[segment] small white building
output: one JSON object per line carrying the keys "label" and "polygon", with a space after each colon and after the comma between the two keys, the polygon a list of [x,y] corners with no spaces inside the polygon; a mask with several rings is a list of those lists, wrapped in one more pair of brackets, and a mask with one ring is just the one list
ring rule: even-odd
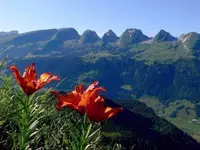
{"label": "small white building", "polygon": [[196,119],[192,119],[191,122],[193,123],[197,123],[199,121]]}

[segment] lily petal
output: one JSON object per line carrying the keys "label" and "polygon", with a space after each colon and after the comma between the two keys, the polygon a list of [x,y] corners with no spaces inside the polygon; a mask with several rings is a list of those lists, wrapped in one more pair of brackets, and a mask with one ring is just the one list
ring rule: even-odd
{"label": "lily petal", "polygon": [[117,113],[123,110],[123,108],[119,108],[105,107],[104,105],[105,101],[103,97],[98,96],[95,100],[95,101],[90,102],[87,106],[86,109],[86,113],[89,119],[89,120],[98,122],[103,121],[115,116]]}
{"label": "lily petal", "polygon": [[78,107],[75,105],[71,103],[67,102],[64,101],[62,104],[63,105],[58,105],[55,107],[59,110],[64,107],[67,107],[77,111],[79,111],[79,107]]}
{"label": "lily petal", "polygon": [[16,66],[8,66],[7,69],[11,69],[16,80],[19,85],[23,88],[24,86],[24,81],[21,75],[21,74]]}
{"label": "lily petal", "polygon": [[94,86],[97,86],[99,82],[98,81],[94,81],[87,89],[85,92],[87,92],[92,90],[96,87]]}
{"label": "lily petal", "polygon": [[57,97],[58,101],[56,108],[59,110],[63,107],[68,107],[78,111],[79,109],[78,104],[80,101],[81,97],[74,91],[65,95],[66,96],[63,96],[57,92],[55,91],[51,91],[51,93]]}
{"label": "lily petal", "polygon": [[39,80],[37,81],[36,69],[35,68],[34,63],[31,64],[31,65],[26,68],[22,77],[19,71],[16,66],[8,66],[7,69],[11,69],[15,78],[17,82],[21,87],[23,90],[28,96],[32,94],[41,88],[41,87],[50,82],[53,80],[59,80],[60,78],[49,73],[45,73],[41,75]]}
{"label": "lily petal", "polygon": [[[91,102],[91,101],[95,101],[98,96],[99,92],[102,91],[106,92],[106,89],[102,87],[98,87],[94,89],[90,94],[87,102],[86,101],[87,104]],[[103,100],[102,97],[101,100]]]}
{"label": "lily petal", "polygon": [[53,80],[59,80],[61,79],[57,76],[52,75],[54,74],[48,73],[43,73],[40,77],[37,82],[36,88],[37,90],[41,88],[46,84],[51,82]]}
{"label": "lily petal", "polygon": [[105,120],[111,118],[117,114],[118,112],[123,111],[123,108],[116,108],[106,107],[104,113],[105,111],[105,118],[106,116]]}
{"label": "lily petal", "polygon": [[85,107],[91,100],[95,100],[97,98],[99,90],[100,91],[106,91],[106,89],[102,87],[99,87],[95,88],[95,85],[99,84],[98,83],[98,81],[95,82],[89,86],[89,88],[83,93],[81,102],[79,104],[80,107]]}
{"label": "lily petal", "polygon": [[82,95],[84,91],[84,88],[82,84],[79,84],[81,85],[77,85],[75,88],[75,90],[78,94]]}
{"label": "lily petal", "polygon": [[23,76],[24,80],[29,81],[33,81],[34,82],[35,81],[36,83],[37,77],[36,70],[33,62],[29,67],[26,68],[24,72],[22,78]]}

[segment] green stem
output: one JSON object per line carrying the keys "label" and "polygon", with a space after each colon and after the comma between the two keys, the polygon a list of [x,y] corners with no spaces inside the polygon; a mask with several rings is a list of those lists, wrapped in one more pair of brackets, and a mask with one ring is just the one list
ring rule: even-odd
{"label": "green stem", "polygon": [[[100,130],[100,128],[96,129],[94,128],[92,123],[88,120],[86,114],[79,123],[75,126],[77,128],[75,129],[77,132],[70,131],[71,136],[72,138],[72,142],[71,149],[76,150],[86,150],[92,147],[92,148],[96,148],[94,147],[97,146],[100,139],[100,134],[99,136]],[[73,124],[76,124],[74,121]]]}
{"label": "green stem", "polygon": [[79,147],[80,145],[80,150],[84,150],[84,142],[85,144],[84,137],[85,128],[86,120],[86,115],[84,115],[83,122],[81,125],[80,134],[80,140],[79,143],[80,141]]}
{"label": "green stem", "polygon": [[29,143],[29,123],[30,119],[29,104],[29,96],[26,98],[24,98],[23,104],[22,104],[24,108],[21,112],[21,121],[20,126],[21,124],[20,129],[21,130],[20,137],[20,150],[26,150],[27,147]]}
{"label": "green stem", "polygon": [[89,136],[91,134],[92,128],[92,123],[88,122],[87,117],[88,116],[84,115],[84,118],[82,126],[82,132],[81,137],[82,141],[81,144],[81,149],[79,150],[85,150],[90,141]]}
{"label": "green stem", "polygon": [[88,135],[89,135],[91,131],[92,125],[91,123],[88,123],[87,117],[88,116],[84,115],[83,123],[81,124],[81,128],[80,143],[80,150],[85,150],[87,145],[88,145],[89,139],[88,140]]}

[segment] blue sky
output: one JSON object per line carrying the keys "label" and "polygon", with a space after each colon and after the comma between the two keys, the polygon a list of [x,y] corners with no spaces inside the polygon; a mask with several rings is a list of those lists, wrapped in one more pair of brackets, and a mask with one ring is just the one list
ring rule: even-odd
{"label": "blue sky", "polygon": [[145,35],[154,36],[161,28],[169,32],[174,36],[178,36],[183,33],[187,33],[193,31],[200,32],[200,0],[2,0],[0,3],[0,31],[18,30],[20,32],[24,32],[41,29],[56,28],[69,27],[73,27],[81,34],[87,29],[95,30],[100,36],[109,29],[112,29],[119,37],[126,28],[138,28],[142,30]]}

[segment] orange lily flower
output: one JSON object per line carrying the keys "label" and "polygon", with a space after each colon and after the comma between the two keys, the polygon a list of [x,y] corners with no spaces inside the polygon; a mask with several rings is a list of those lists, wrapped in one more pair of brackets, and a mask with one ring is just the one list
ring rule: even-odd
{"label": "orange lily flower", "polygon": [[49,83],[53,80],[59,80],[61,79],[57,76],[52,75],[54,74],[48,73],[44,73],[39,77],[41,78],[37,79],[36,70],[34,64],[33,62],[29,67],[26,68],[22,77],[19,71],[16,66],[8,66],[7,69],[11,69],[15,78],[17,82],[21,87],[23,90],[28,96],[32,94],[43,87],[45,84]]}
{"label": "orange lily flower", "polygon": [[81,113],[85,113],[85,108],[90,100],[93,99],[97,98],[99,90],[100,91],[107,91],[102,87],[94,87],[98,85],[98,81],[96,81],[93,83],[84,91],[84,89],[83,85],[79,85],[75,87],[75,90],[63,96],[57,92],[55,91],[50,92],[57,97],[58,101],[56,108],[59,110],[63,107],[68,107],[73,109]]}
{"label": "orange lily flower", "polygon": [[81,93],[83,86],[81,85],[79,85],[75,87],[75,90],[69,93],[68,93],[63,96],[62,95],[55,91],[51,91],[51,92],[58,100],[58,102],[56,106],[57,110],[59,110],[63,107],[68,107],[73,109],[77,111],[79,111],[79,109],[78,105],[81,99]]}
{"label": "orange lily flower", "polygon": [[122,109],[124,108],[117,108],[105,107],[105,102],[104,98],[103,98],[99,96],[95,99],[90,100],[86,108],[86,112],[87,116],[89,119],[89,120],[97,122],[103,121],[113,117],[114,116],[119,112],[124,110]]}

